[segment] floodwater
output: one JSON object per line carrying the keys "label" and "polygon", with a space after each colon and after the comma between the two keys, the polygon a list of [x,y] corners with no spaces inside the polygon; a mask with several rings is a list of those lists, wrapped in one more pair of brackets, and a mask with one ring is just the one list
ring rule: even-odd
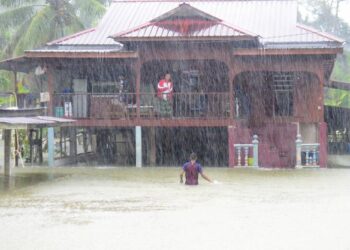
{"label": "floodwater", "polygon": [[83,168],[49,168],[19,169],[14,172],[16,176],[7,181],[7,190],[3,189],[5,180],[0,178],[1,189],[0,194],[0,248],[5,250],[20,249],[46,250],[55,249],[150,249],[155,250],[184,249],[294,249],[350,249],[350,170],[344,169],[265,170],[239,169],[205,169],[208,175],[220,183],[211,184],[201,180],[200,186],[190,187],[179,184],[178,180],[179,168]]}

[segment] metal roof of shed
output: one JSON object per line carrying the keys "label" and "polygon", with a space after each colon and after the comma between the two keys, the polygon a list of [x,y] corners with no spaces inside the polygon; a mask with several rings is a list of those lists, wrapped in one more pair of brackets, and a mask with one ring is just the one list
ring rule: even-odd
{"label": "metal roof of shed", "polygon": [[76,122],[74,120],[63,118],[52,117],[46,116],[36,116],[34,117],[0,117],[0,128],[5,129],[25,129],[33,127],[55,127],[60,126],[64,124]]}

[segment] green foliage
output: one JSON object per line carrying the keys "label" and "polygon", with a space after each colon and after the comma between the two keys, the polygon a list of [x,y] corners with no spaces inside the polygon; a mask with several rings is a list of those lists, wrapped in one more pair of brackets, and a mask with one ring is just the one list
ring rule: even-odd
{"label": "green foliage", "polygon": [[0,58],[6,58],[22,54],[26,50],[39,47],[52,40],[74,33],[91,26],[102,16],[105,11],[105,5],[110,1],[104,0],[0,0],[0,7],[3,11],[0,14],[0,52],[1,50]]}
{"label": "green foliage", "polygon": [[325,104],[326,106],[341,107],[346,108],[350,108],[350,91],[341,90],[337,89],[325,88]]}
{"label": "green foliage", "polygon": [[337,81],[348,82],[350,83],[350,51],[344,51],[344,53],[343,55],[339,55],[336,61],[333,72],[332,71],[332,76],[331,78]]}
{"label": "green foliage", "polygon": [[[308,14],[303,16],[299,12],[299,21],[307,25],[312,26],[322,31],[333,34],[346,40],[349,45],[350,39],[350,25],[340,18],[339,18],[338,14],[344,0],[308,0],[305,5],[305,1],[299,3],[306,8]],[[350,83],[350,52],[345,49],[344,54],[338,56],[331,77],[333,80]],[[325,105],[350,108],[350,92],[343,90],[325,88]]]}
{"label": "green foliage", "polygon": [[305,24],[310,25],[322,31],[327,32],[340,37],[350,42],[350,27],[348,23],[347,23],[338,16],[339,10],[342,7],[341,4],[345,0],[308,0],[306,4],[306,8],[309,14],[303,17],[299,15],[301,22]]}
{"label": "green foliage", "polygon": [[9,73],[4,71],[0,71],[0,92],[6,92],[11,91],[11,83],[9,75]]}

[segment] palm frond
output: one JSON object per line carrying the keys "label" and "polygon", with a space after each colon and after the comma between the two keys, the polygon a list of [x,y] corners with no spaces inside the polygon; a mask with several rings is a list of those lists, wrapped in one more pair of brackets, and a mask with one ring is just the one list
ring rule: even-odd
{"label": "palm frond", "polygon": [[84,29],[85,29],[85,27],[83,23],[81,22],[79,18],[74,15],[75,16],[71,16],[71,20],[70,24],[65,27],[65,35],[69,35],[80,31]]}
{"label": "palm frond", "polygon": [[14,32],[9,40],[10,41],[7,41],[6,45],[2,51],[1,55],[0,53],[0,58],[2,59],[7,58],[11,58],[9,57],[13,56],[14,52],[15,49],[18,44],[18,42],[28,28],[28,27],[30,24],[30,22],[25,22],[21,25],[20,25],[18,29]]}
{"label": "palm frond", "polygon": [[44,2],[41,0],[0,0],[0,6],[2,7],[6,7],[10,8],[17,7],[21,6],[28,5],[35,3],[36,3],[40,4]]}
{"label": "palm frond", "polygon": [[3,31],[13,27],[15,27],[26,21],[30,20],[36,12],[38,8],[34,6],[23,6],[17,8],[11,9],[4,12],[0,13],[0,31]]}
{"label": "palm frond", "polygon": [[85,27],[91,27],[91,26],[96,24],[96,21],[102,17],[106,10],[105,5],[99,0],[77,0],[74,2],[74,6],[76,10],[77,15],[83,23],[84,23]]}
{"label": "palm frond", "polygon": [[55,14],[51,7],[45,7],[33,17],[28,28],[25,33],[21,37],[14,51],[14,55],[19,55],[23,53],[24,50],[31,49],[35,48],[44,44],[48,41],[52,40],[52,30],[54,19],[55,18],[51,18],[56,15]]}

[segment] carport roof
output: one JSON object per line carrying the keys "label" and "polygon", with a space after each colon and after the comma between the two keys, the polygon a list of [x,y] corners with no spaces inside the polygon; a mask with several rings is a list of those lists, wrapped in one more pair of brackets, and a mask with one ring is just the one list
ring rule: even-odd
{"label": "carport roof", "polygon": [[67,124],[75,122],[75,120],[70,119],[53,117],[47,116],[36,116],[34,117],[0,117],[0,128],[3,129],[27,129],[35,127],[58,127]]}

